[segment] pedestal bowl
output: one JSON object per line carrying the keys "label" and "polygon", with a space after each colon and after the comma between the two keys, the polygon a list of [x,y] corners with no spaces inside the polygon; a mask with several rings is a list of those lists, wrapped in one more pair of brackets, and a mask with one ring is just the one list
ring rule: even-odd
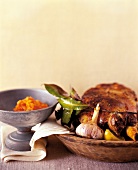
{"label": "pedestal bowl", "polygon": [[[32,136],[34,132],[30,129],[34,126],[39,123],[41,123],[45,121],[53,112],[54,111],[57,104],[57,101],[55,97],[50,94],[45,90],[37,89],[13,89],[11,90],[1,91],[0,94],[0,121],[9,125],[13,126],[18,129],[17,130],[17,131],[10,133],[7,137],[5,141],[5,144],[7,148],[18,151],[28,151],[31,149],[29,143]],[[45,108],[36,110],[28,111],[12,111],[15,106],[18,100],[21,100],[27,97],[27,96],[31,96],[35,99],[39,100],[43,103],[47,103],[49,107]]]}

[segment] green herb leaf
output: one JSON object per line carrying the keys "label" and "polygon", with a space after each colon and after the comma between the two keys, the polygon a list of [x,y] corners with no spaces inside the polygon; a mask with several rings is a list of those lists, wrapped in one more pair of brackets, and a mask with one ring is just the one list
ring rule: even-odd
{"label": "green herb leaf", "polygon": [[70,98],[71,96],[72,98],[77,100],[81,100],[80,96],[79,96],[74,88],[71,88],[70,94]]}
{"label": "green herb leaf", "polygon": [[79,114],[81,110],[76,110],[75,115],[78,115]]}
{"label": "green herb leaf", "polygon": [[63,108],[70,110],[82,110],[88,107],[88,105],[84,104],[80,101],[77,101],[72,98],[68,97],[69,98],[59,98],[58,101],[61,105]]}
{"label": "green herb leaf", "polygon": [[61,118],[61,122],[64,124],[69,125],[67,124],[71,121],[71,117],[74,116],[73,113],[74,110],[75,112],[74,111],[75,116],[79,114],[81,110],[82,110],[88,107],[88,105],[83,103],[82,103],[81,99],[74,88],[71,89],[70,95],[60,87],[58,85],[52,84],[44,84],[45,87],[48,92],[53,95],[56,96],[59,103],[62,107],[62,109],[60,113]]}
{"label": "green herb leaf", "polygon": [[64,124],[68,124],[70,122],[73,110],[69,110],[65,109],[63,110],[62,119],[62,123]]}
{"label": "green herb leaf", "polygon": [[62,89],[62,88],[57,85],[53,84],[44,84],[45,87],[48,92],[53,95],[59,98],[63,98],[69,96],[67,92]]}

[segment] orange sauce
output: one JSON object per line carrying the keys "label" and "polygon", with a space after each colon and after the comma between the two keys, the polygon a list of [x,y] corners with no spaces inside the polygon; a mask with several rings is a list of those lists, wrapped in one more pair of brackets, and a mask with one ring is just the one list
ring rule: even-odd
{"label": "orange sauce", "polygon": [[36,100],[32,97],[31,96],[27,96],[27,97],[21,100],[17,101],[17,103],[13,110],[16,111],[27,111],[36,110],[44,108],[47,108],[48,106],[49,105],[41,102],[42,101]]}

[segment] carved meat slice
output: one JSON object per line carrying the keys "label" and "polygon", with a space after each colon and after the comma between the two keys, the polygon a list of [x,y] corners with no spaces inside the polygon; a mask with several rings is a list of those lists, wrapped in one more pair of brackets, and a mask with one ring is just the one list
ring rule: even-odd
{"label": "carved meat slice", "polygon": [[80,122],[86,122],[90,120],[93,114],[93,108],[95,108],[97,104],[98,102],[99,104],[101,109],[98,121],[99,126],[103,128],[104,129],[109,128],[118,136],[120,136],[123,130],[129,125],[131,126],[136,124],[137,120],[137,114],[133,114],[133,113],[137,113],[137,97],[134,91],[129,88],[117,83],[113,83],[111,84],[100,84],[95,87],[96,88],[91,88],[89,89],[83,94],[82,99],[83,102],[90,105],[90,107],[82,111],[80,115]]}

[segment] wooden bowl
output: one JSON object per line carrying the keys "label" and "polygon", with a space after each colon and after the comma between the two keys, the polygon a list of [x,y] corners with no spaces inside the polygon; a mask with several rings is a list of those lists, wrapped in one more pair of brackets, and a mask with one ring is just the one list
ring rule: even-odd
{"label": "wooden bowl", "polygon": [[83,138],[73,135],[56,135],[59,140],[72,152],[78,155],[81,155],[91,159],[100,161],[109,162],[129,162],[138,161],[138,142],[130,141],[114,141],[98,140]]}

